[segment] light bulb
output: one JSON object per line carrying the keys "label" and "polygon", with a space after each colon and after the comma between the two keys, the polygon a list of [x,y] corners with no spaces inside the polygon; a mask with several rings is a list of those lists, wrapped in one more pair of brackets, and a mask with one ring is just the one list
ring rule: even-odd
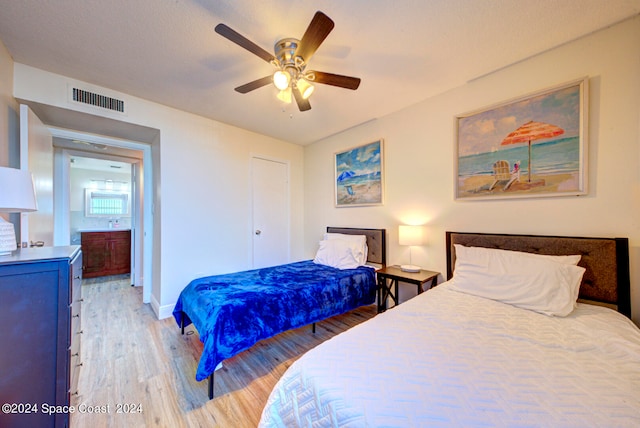
{"label": "light bulb", "polygon": [[289,87],[290,78],[290,74],[284,71],[280,70],[279,70],[274,73],[273,77],[273,81],[275,86],[282,91]]}

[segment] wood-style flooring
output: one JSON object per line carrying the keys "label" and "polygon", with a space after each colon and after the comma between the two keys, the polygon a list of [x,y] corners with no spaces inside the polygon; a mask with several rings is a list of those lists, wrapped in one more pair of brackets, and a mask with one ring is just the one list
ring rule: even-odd
{"label": "wood-style flooring", "polygon": [[142,303],[142,288],[131,287],[129,277],[109,277],[107,281],[84,280],[82,290],[84,300],[81,320],[83,335],[81,345],[82,366],[78,386],[79,394],[71,400],[77,410],[71,417],[71,428],[128,427],[257,427],[262,410],[271,390],[287,368],[305,352],[337,334],[374,316],[375,305],[363,307],[318,323],[315,335],[309,326],[289,331],[260,342],[245,352],[224,361],[222,369],[217,371],[215,377],[215,398],[209,401],[207,393],[207,381],[199,382],[195,381],[195,372],[202,349],[198,334],[191,325],[182,336],[173,318],[157,320],[150,306]]}

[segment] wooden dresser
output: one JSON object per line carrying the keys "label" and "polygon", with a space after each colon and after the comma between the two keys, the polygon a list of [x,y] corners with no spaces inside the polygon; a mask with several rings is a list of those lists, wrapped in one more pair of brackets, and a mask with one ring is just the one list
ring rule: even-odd
{"label": "wooden dresser", "polygon": [[62,246],[21,249],[8,256],[0,256],[0,347],[0,404],[4,405],[0,417],[0,427],[69,427],[69,414],[65,412],[49,415],[53,406],[69,406],[71,394],[77,393],[77,382],[80,365],[82,253],[79,246]]}

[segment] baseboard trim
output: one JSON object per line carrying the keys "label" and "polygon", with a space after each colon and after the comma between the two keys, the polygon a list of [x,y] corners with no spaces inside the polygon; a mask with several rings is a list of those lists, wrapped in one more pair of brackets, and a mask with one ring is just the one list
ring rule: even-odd
{"label": "baseboard trim", "polygon": [[174,309],[175,305],[167,305],[161,306],[154,296],[152,294],[150,302],[152,309],[156,316],[159,320],[171,317]]}

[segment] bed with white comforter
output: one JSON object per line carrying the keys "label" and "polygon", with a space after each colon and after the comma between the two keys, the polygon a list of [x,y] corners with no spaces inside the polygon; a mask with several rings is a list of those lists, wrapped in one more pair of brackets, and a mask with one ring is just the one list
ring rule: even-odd
{"label": "bed with white comforter", "polygon": [[262,414],[260,427],[388,427],[465,426],[640,427],[640,330],[626,317],[611,309],[579,302],[567,316],[553,316],[499,301],[455,290],[455,278],[331,339],[310,351],[292,365],[279,381],[270,396]]}
{"label": "bed with white comforter", "polygon": [[630,320],[611,309],[581,303],[568,317],[551,317],[498,302],[450,290],[445,283],[322,344],[294,363],[277,384],[266,405],[260,427],[366,427],[475,426],[568,426],[583,427],[640,426],[640,333]]}

